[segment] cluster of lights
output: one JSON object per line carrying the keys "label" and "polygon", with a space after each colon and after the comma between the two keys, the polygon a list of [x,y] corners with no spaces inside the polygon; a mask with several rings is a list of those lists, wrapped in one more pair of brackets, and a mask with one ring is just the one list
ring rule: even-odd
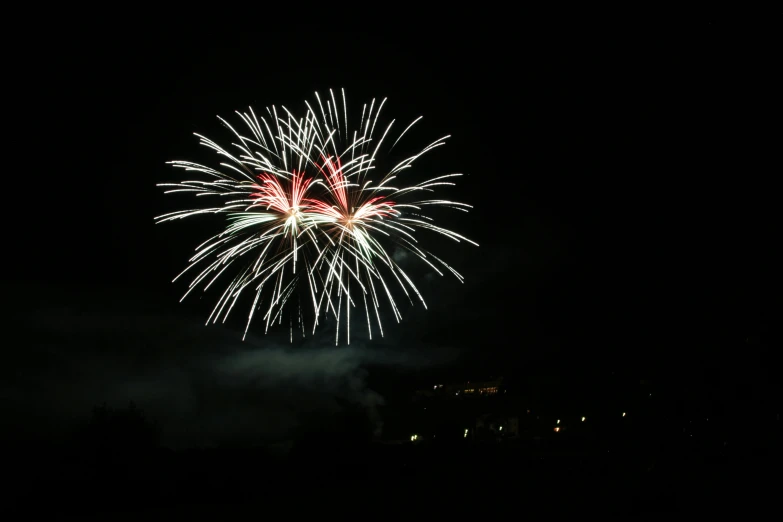
{"label": "cluster of lights", "polygon": [[[556,432],[556,433],[560,431],[560,426],[561,420],[559,419],[556,420],[556,425],[554,428],[554,432]],[[581,418],[581,422],[586,422],[586,416],[582,416]],[[530,411],[531,410],[528,410],[528,414]]]}
{"label": "cluster of lights", "polygon": [[[557,433],[560,431],[561,427],[560,428],[561,419],[556,419],[556,425],[554,428],[554,432]],[[414,441],[418,440],[418,434],[411,435],[410,441]],[[467,438],[470,430],[466,428],[463,434],[463,438]],[[581,416],[581,422],[586,422],[587,419],[586,416]],[[503,427],[502,425],[498,427],[498,431],[502,431]],[[622,417],[626,417],[626,412],[622,412]],[[530,414],[530,409],[526,411]]]}

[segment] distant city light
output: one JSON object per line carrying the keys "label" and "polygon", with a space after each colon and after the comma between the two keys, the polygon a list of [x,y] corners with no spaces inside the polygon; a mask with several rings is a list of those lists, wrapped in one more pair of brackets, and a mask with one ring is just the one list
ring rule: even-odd
{"label": "distant city light", "polygon": [[554,429],[555,432],[559,432],[560,431],[560,427],[558,426],[557,425]]}
{"label": "distant city light", "polygon": [[558,426],[560,423],[560,419],[558,419],[557,422]]}
{"label": "distant city light", "polygon": [[499,426],[499,431],[502,431],[503,427],[504,426]]}
{"label": "distant city light", "polygon": [[467,438],[468,434],[468,431],[470,430],[466,429],[464,431],[464,438]]}
{"label": "distant city light", "polygon": [[416,434],[413,435],[412,434],[410,440],[412,441],[416,441],[418,439],[418,435]]}
{"label": "distant city light", "polygon": [[583,423],[586,419],[586,417],[582,416],[581,419],[581,420]]}
{"label": "distant city light", "polygon": [[622,416],[625,417],[626,415],[625,411],[624,413],[623,411]]}

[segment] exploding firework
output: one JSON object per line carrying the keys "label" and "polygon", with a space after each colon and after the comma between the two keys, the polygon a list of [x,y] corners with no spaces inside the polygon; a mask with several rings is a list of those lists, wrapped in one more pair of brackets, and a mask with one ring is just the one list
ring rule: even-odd
{"label": "exploding firework", "polygon": [[[430,230],[458,242],[476,243],[454,232],[438,226],[423,212],[430,207],[448,207],[467,212],[470,205],[431,197],[439,186],[454,185],[452,179],[462,174],[441,175],[413,185],[391,186],[392,182],[425,153],[444,144],[448,136],[431,143],[417,153],[384,170],[381,152],[395,122],[391,120],[377,139],[375,131],[385,99],[376,107],[375,101],[363,106],[358,128],[350,129],[344,91],[341,111],[331,90],[325,106],[316,92],[318,112],[307,102],[304,117],[297,118],[286,108],[269,107],[260,119],[253,110],[238,114],[247,130],[242,134],[222,118],[218,118],[234,135],[231,153],[210,139],[197,134],[201,143],[224,158],[218,169],[186,161],[169,162],[173,165],[207,178],[159,185],[171,192],[191,192],[199,196],[222,198],[220,205],[173,212],[156,218],[157,223],[203,214],[225,214],[226,228],[197,247],[187,267],[174,281],[199,266],[182,300],[199,286],[205,291],[223,276],[228,281],[207,322],[225,321],[243,293],[253,296],[245,328],[245,336],[255,316],[261,314],[267,327],[282,322],[286,310],[292,341],[294,328],[315,332],[321,317],[332,316],[337,320],[335,343],[339,343],[342,320],[346,325],[346,341],[350,343],[351,308],[360,308],[371,340],[374,324],[383,336],[380,308],[386,300],[398,322],[402,317],[391,288],[400,287],[411,304],[414,296],[426,307],[426,303],[414,283],[389,253],[390,247],[406,249],[440,275],[449,272],[462,281],[462,276],[448,264],[420,246],[414,233],[418,230]],[[388,153],[422,117],[417,118],[402,131],[388,149]],[[311,317],[312,327],[305,326]]]}

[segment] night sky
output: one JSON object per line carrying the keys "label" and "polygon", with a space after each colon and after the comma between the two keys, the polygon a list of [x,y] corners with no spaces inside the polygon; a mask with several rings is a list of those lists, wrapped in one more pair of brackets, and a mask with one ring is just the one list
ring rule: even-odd
{"label": "night sky", "polygon": [[[122,404],[132,399],[163,421],[170,444],[201,444],[232,437],[283,439],[311,413],[335,411],[344,400],[374,409],[393,388],[429,371],[458,379],[503,374],[580,373],[596,384],[613,370],[668,379],[704,375],[751,381],[767,374],[768,347],[780,333],[773,324],[778,297],[773,257],[779,239],[776,179],[780,172],[780,87],[770,31],[745,32],[705,20],[669,29],[518,25],[509,19],[474,31],[343,32],[307,23],[290,32],[223,27],[217,32],[128,24],[67,31],[40,48],[27,47],[13,64],[20,92],[6,102],[22,112],[4,188],[11,210],[4,251],[12,266],[3,271],[6,317],[2,393],[8,407],[6,434],[56,434],[99,403]],[[163,196],[156,184],[181,179],[168,160],[214,161],[192,133],[198,132],[225,144],[231,137],[215,117],[274,104],[300,112],[315,91],[344,88],[354,115],[372,98],[388,98],[383,114],[404,123],[423,115],[411,148],[451,133],[449,142],[429,155],[412,174],[465,172],[448,196],[475,205],[471,214],[453,213],[443,223],[480,243],[480,248],[439,241],[437,251],[466,277],[464,285],[449,277],[419,280],[430,309],[403,307],[403,323],[387,325],[387,338],[336,349],[329,334],[288,347],[286,330],[265,336],[260,328],[242,344],[239,324],[203,327],[216,293],[179,302],[188,282],[170,283],[215,224],[206,219],[153,225],[153,217],[181,208],[182,200]]]}

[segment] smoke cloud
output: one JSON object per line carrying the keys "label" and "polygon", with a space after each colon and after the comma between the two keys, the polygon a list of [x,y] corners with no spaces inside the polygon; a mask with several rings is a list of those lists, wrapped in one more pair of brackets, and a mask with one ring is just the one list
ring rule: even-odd
{"label": "smoke cloud", "polygon": [[378,434],[384,425],[378,409],[385,399],[367,385],[367,366],[426,367],[445,362],[454,354],[408,346],[403,351],[392,340],[335,347],[333,335],[318,336],[290,345],[287,332],[260,336],[249,335],[244,343],[238,330],[219,326],[209,326],[158,304],[149,295],[124,293],[121,300],[106,292],[77,296],[65,292],[31,308],[28,317],[17,325],[24,335],[24,349],[13,353],[15,372],[9,372],[2,386],[3,401],[13,410],[11,431],[45,431],[56,435],[89,416],[93,407],[102,403],[120,408],[133,401],[161,426],[164,445],[174,447],[205,446],[229,442],[268,444],[285,442],[304,430],[316,429],[319,420],[348,408],[363,410]]}

